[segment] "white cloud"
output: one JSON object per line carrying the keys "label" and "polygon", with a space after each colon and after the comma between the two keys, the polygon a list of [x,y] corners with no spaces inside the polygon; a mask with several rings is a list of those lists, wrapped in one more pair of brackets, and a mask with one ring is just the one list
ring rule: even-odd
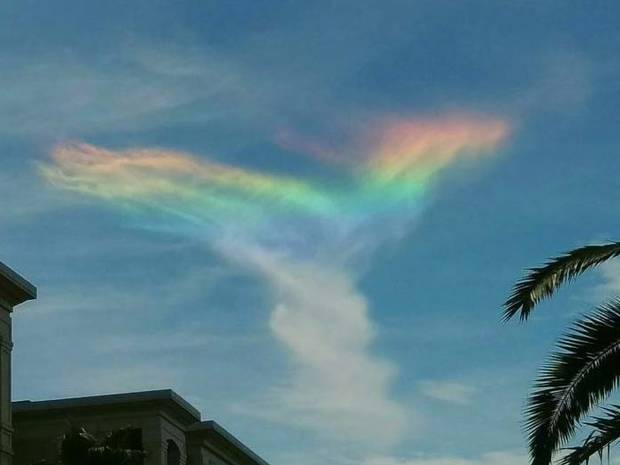
{"label": "white cloud", "polygon": [[476,458],[468,458],[449,456],[423,456],[412,458],[400,458],[388,456],[380,456],[369,458],[362,462],[365,465],[523,465],[529,462],[525,454],[512,451],[496,451],[486,453]]}
{"label": "white cloud", "polygon": [[[22,224],[33,221],[37,221],[41,215],[58,209],[60,204],[57,199],[64,194],[58,194],[40,183],[38,176],[32,172],[25,172],[11,167],[9,163],[4,163],[0,175],[0,198],[12,200],[4,203],[0,211],[0,223],[5,227],[16,224]],[[23,195],[24,186],[28,186],[28,195]],[[64,195],[65,205],[72,201]]]}
{"label": "white cloud", "polygon": [[[158,119],[165,113],[167,121],[173,121],[175,110],[199,100],[203,103],[201,110],[191,116],[205,120],[231,106],[216,105],[216,100],[226,93],[228,100],[233,100],[245,89],[236,80],[239,74],[230,63],[215,57],[209,57],[186,48],[181,50],[163,47],[156,49],[137,46],[130,46],[111,54],[103,55],[94,60],[86,60],[68,52],[57,51],[44,55],[26,58],[5,54],[0,56],[0,67],[4,70],[0,79],[0,115],[3,121],[0,131],[5,134],[40,135],[56,139],[70,137],[83,132],[98,132],[148,126],[162,122]],[[212,105],[205,105],[208,99]]]}
{"label": "white cloud", "polygon": [[371,354],[371,345],[375,336],[375,330],[369,317],[366,300],[355,288],[352,278],[343,270],[316,263],[295,263],[263,253],[256,253],[247,257],[267,281],[274,293],[275,305],[270,318],[270,327],[275,337],[289,352],[294,368],[292,380],[273,389],[265,403],[251,412],[278,422],[283,422],[343,441],[358,441],[365,445],[384,446],[399,441],[411,421],[404,407],[390,396],[390,385],[397,371],[392,364]]}
{"label": "white cloud", "polygon": [[472,386],[456,382],[446,381],[440,381],[426,380],[420,382],[418,385],[421,392],[426,396],[434,399],[451,403],[465,405],[470,403],[477,390]]}
{"label": "white cloud", "polygon": [[603,282],[594,288],[595,298],[598,301],[597,304],[603,299],[614,297],[620,294],[620,260],[612,260],[601,265],[598,270],[602,278]]}
{"label": "white cloud", "polygon": [[[0,118],[3,122],[0,135],[36,136],[53,141],[115,131],[138,130],[189,122],[234,121],[234,127],[243,127],[249,120],[253,128],[267,126],[269,137],[283,121],[288,121],[287,115],[301,108],[307,113],[309,105],[331,107],[331,103],[319,98],[317,89],[329,88],[322,73],[312,73],[306,68],[291,72],[289,62],[285,61],[283,68],[248,58],[263,53],[273,38],[264,41],[250,42],[244,51],[220,53],[214,49],[196,47],[189,43],[164,44],[130,41],[111,51],[87,57],[68,50],[51,49],[47,52],[27,57],[0,50]],[[339,73],[348,73],[346,65]],[[260,79],[268,74],[270,79]]]}

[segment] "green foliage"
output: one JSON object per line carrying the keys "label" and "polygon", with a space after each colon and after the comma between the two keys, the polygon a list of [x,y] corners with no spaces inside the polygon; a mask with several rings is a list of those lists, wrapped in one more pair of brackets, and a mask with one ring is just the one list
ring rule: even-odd
{"label": "green foliage", "polygon": [[580,419],[617,387],[620,376],[620,301],[616,300],[597,309],[593,314],[575,323],[571,331],[557,344],[558,350],[553,353],[549,361],[542,369],[529,402],[526,413],[526,428],[529,433],[530,449],[534,464],[546,464],[550,462],[552,452],[573,435]]}
{"label": "green foliage", "polygon": [[601,460],[605,449],[609,455],[609,449],[612,444],[620,438],[620,407],[613,404],[613,406],[603,409],[608,416],[595,418],[593,422],[588,423],[589,426],[593,427],[593,431],[580,446],[570,448],[571,452],[562,459],[560,465],[578,465],[588,461],[593,455],[598,455]]}
{"label": "green foliage", "polygon": [[84,463],[85,457],[87,457],[90,449],[96,445],[96,441],[94,437],[88,433],[82,428],[72,425],[70,430],[64,435],[61,445],[60,457],[64,465],[85,465]]}
{"label": "green foliage", "polygon": [[[577,321],[558,343],[556,349],[540,372],[527,406],[525,428],[528,436],[531,465],[549,465],[555,452],[574,435],[583,418],[618,386],[620,379],[620,300],[616,299],[597,308],[592,314]],[[505,304],[504,319],[508,320],[518,314],[522,321],[527,320],[534,306],[541,300],[552,295],[561,284],[610,259],[620,255],[620,243],[616,242],[607,245],[583,247],[551,260],[545,266],[532,269],[515,287],[512,294]],[[587,424],[594,429],[581,446],[570,448],[571,452],[561,461],[561,465],[578,465],[587,461],[592,455],[600,454],[620,437],[620,407],[605,408],[608,416],[595,419]]]}
{"label": "green foliage", "polygon": [[146,454],[139,444],[135,444],[131,428],[124,428],[108,434],[102,441],[98,441],[82,428],[73,427],[64,436],[61,445],[60,459],[64,465],[141,465]]}
{"label": "green foliage", "polygon": [[604,262],[620,255],[620,242],[613,242],[605,245],[591,245],[576,249],[561,256],[549,260],[546,265],[530,269],[526,276],[515,285],[513,292],[504,305],[504,319],[509,320],[518,314],[522,321],[527,320],[534,306],[543,299],[549,297],[564,283],[573,279],[587,270]]}

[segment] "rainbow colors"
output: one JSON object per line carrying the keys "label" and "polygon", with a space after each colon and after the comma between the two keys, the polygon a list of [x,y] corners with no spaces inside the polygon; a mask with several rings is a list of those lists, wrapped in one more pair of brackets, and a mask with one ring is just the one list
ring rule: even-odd
{"label": "rainbow colors", "polygon": [[469,159],[474,160],[493,154],[509,134],[509,126],[504,120],[467,117],[460,115],[434,119],[390,119],[382,122],[365,137],[368,150],[364,163],[358,170],[358,174],[365,180],[364,184],[382,199],[391,199],[392,207],[411,203],[412,198],[423,196],[436,178],[439,172],[455,162]]}
{"label": "rainbow colors", "polygon": [[436,120],[395,120],[383,123],[380,128],[376,129],[372,138],[377,142],[372,148],[366,167],[373,175],[387,183],[394,182],[423,182],[461,155],[475,157],[491,153],[508,134],[508,124],[501,120],[493,119],[485,120],[468,118],[460,116]]}
{"label": "rainbow colors", "polygon": [[[317,163],[336,163],[342,174],[340,182],[328,184],[317,178],[289,177],[218,163],[206,158],[163,149],[132,149],[115,151],[83,143],[66,143],[58,145],[52,152],[52,163],[41,166],[42,175],[56,186],[78,192],[116,204],[167,214],[207,227],[214,224],[221,229],[232,225],[245,228],[287,222],[300,218],[306,223],[318,219],[321,223],[371,220],[397,210],[400,215],[423,203],[427,190],[439,172],[461,158],[475,159],[493,153],[509,135],[509,125],[501,119],[461,116],[449,116],[435,119],[386,119],[353,140],[340,157],[317,156]],[[322,151],[320,144],[301,144],[318,152]]]}
{"label": "rainbow colors", "polygon": [[324,213],[333,207],[331,198],[302,181],[289,178],[262,174],[196,158],[184,153],[154,149],[137,149],[121,151],[113,151],[83,143],[66,143],[56,147],[53,152],[54,164],[41,166],[41,173],[56,186],[112,201],[117,201],[127,205],[140,204],[179,213],[196,220],[241,215],[248,221],[260,214],[262,209],[271,208],[275,210],[302,209],[317,213]]}

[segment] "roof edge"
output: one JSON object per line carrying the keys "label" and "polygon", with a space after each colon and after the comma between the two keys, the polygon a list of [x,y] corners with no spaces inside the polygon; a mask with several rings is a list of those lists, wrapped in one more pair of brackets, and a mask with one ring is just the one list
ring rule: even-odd
{"label": "roof edge", "polygon": [[199,411],[174,391],[170,389],[165,389],[161,390],[155,390],[81,397],[66,398],[36,401],[26,400],[12,402],[13,414],[32,412],[41,412],[47,410],[55,410],[75,408],[84,408],[115,405],[136,402],[161,401],[172,401],[185,411],[193,418],[200,422],[201,415]]}
{"label": "roof edge", "polygon": [[209,420],[207,421],[203,421],[192,425],[188,428],[188,432],[212,431],[240,450],[257,465],[269,465],[269,463],[264,460],[223,427],[213,420]]}
{"label": "roof edge", "polygon": [[5,291],[8,295],[4,295],[1,297],[7,299],[11,306],[16,306],[26,301],[36,299],[37,295],[37,291],[36,287],[19,274],[0,261],[0,291]]}

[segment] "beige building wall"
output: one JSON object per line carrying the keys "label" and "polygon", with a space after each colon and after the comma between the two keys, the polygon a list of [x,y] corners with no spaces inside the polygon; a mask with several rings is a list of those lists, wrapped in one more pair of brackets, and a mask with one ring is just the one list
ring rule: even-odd
{"label": "beige building wall", "polygon": [[12,339],[11,313],[16,306],[28,300],[36,298],[36,288],[23,278],[0,262],[0,465],[13,465],[13,447],[12,440],[13,434],[11,400],[11,354],[13,346]]}
{"label": "beige building wall", "polygon": [[185,433],[184,431],[187,426],[168,416],[162,416],[160,420],[161,442],[161,447],[159,456],[159,464],[163,465],[167,465],[168,455],[169,441],[173,442],[179,449],[180,453],[180,465],[186,465],[188,462],[188,456]]}
{"label": "beige building wall", "polygon": [[181,464],[186,464],[185,429],[200,420],[199,413],[195,409],[178,404],[174,401],[176,394],[169,390],[138,393],[36,402],[14,402],[15,446],[15,465],[29,465],[34,462],[43,459],[53,462],[57,461],[62,437],[72,424],[84,428],[96,437],[102,438],[108,433],[126,427],[141,429],[143,447],[148,454],[143,465],[167,465],[167,443],[172,440],[181,452]]}
{"label": "beige building wall", "polygon": [[13,309],[6,302],[0,301],[0,455],[0,464],[11,464],[12,454],[13,454],[12,445],[12,412],[10,407],[11,401],[11,353],[12,349],[11,318],[10,313]]}
{"label": "beige building wall", "polygon": [[[143,465],[269,465],[214,421],[201,422],[197,411],[170,390],[148,392],[37,402],[18,402],[14,403],[15,445],[15,465],[28,465],[44,459],[53,463],[57,461],[62,437],[71,425],[82,426],[95,436],[102,437],[107,433],[128,426],[141,429],[143,446],[148,455]],[[168,455],[172,443],[179,453],[175,460]]]}

